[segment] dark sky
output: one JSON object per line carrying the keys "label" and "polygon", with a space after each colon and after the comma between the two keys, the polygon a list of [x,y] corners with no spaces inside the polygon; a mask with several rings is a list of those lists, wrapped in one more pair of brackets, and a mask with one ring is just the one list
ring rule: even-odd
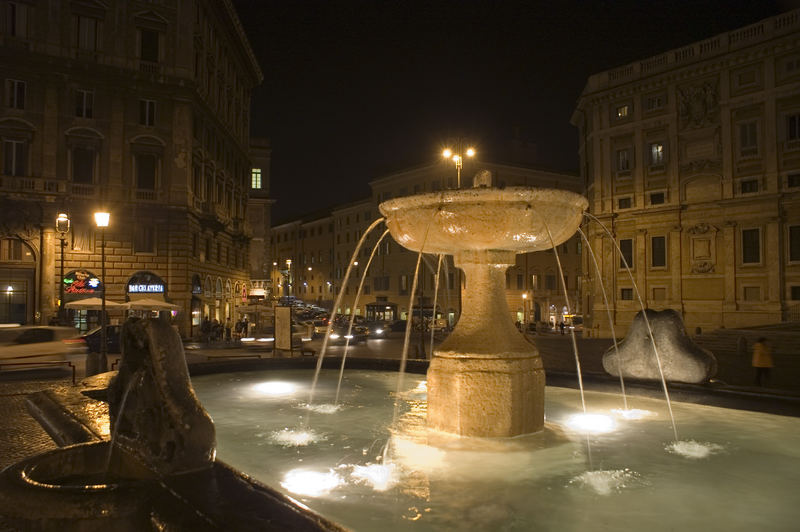
{"label": "dark sky", "polygon": [[797,7],[798,1],[774,0],[668,1],[652,0],[516,2],[506,1],[371,1],[233,0],[266,79],[253,93],[251,134],[272,140],[271,190],[276,202],[273,220],[278,222],[368,195],[368,181],[391,171],[433,161],[448,138],[461,135],[476,144],[485,159],[504,163],[503,147],[516,136],[537,146],[536,166],[561,170],[577,170],[577,131],[568,123],[576,101],[591,74],[664,52]]}

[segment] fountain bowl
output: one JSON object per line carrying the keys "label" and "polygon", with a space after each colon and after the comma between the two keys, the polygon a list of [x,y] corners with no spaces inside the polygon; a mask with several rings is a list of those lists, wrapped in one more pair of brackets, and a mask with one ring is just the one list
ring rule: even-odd
{"label": "fountain bowl", "polygon": [[457,254],[462,251],[501,250],[519,253],[546,250],[562,243],[571,237],[580,223],[588,202],[583,196],[569,191],[553,189],[524,187],[488,188],[483,187],[429,193],[392,199],[381,203],[379,208],[394,239],[401,245],[411,250],[429,253]]}

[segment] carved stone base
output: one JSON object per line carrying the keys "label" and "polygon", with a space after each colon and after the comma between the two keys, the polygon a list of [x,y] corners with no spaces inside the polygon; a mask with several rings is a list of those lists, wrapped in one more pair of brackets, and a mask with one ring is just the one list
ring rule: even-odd
{"label": "carved stone base", "polygon": [[460,354],[455,356],[436,353],[430,364],[427,376],[428,392],[428,428],[465,436],[480,437],[509,437],[532,433],[542,430],[544,425],[544,407],[545,375],[539,355],[535,351],[532,355],[497,358],[478,355]]}

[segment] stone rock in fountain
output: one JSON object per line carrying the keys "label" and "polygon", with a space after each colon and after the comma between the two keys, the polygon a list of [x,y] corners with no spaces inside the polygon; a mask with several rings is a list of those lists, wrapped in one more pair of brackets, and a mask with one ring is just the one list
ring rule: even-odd
{"label": "stone rock in fountain", "polygon": [[109,388],[109,405],[113,445],[118,445],[142,460],[146,466],[162,475],[171,475],[206,469],[213,465],[216,447],[214,426],[211,419],[197,399],[192,388],[180,338],[168,322],[161,320],[129,320],[123,325],[121,337],[123,356],[118,374],[112,381]]}
{"label": "stone rock in fountain", "polygon": [[[652,329],[653,336],[663,370],[664,378],[668,381],[695,383],[705,382],[716,374],[717,364],[715,357],[711,352],[695,344],[687,334],[680,315],[674,310],[670,309],[659,311],[645,309],[646,315]],[[618,354],[613,346],[606,351],[602,360],[605,371],[618,377],[621,369],[622,377],[660,381],[661,377],[649,332],[641,310],[634,318],[625,338],[618,346]]]}
{"label": "stone rock in fountain", "polygon": [[454,264],[465,272],[466,284],[462,297],[462,314],[453,332],[434,354],[428,372],[428,427],[465,436],[490,437],[509,437],[541,431],[544,425],[544,401],[545,375],[538,349],[516,329],[505,299],[505,269],[515,264],[515,254],[548,249],[564,242],[575,233],[587,204],[586,198],[569,191],[523,187],[491,188],[491,174],[484,169],[476,175],[472,189],[450,190],[389,200],[379,206],[394,239],[403,246],[414,251],[454,255]]}

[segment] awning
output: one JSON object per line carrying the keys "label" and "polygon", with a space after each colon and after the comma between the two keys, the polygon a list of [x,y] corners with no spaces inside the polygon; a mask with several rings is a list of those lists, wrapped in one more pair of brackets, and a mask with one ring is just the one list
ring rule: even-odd
{"label": "awning", "polygon": [[178,305],[172,304],[162,300],[147,298],[139,298],[124,304],[124,307],[131,310],[155,310],[160,311],[177,310],[181,309]]}
{"label": "awning", "polygon": [[[102,310],[102,299],[97,297],[92,297],[69,302],[64,305],[66,309],[89,310]],[[125,308],[125,304],[109,300],[106,300],[106,310],[121,310]]]}

